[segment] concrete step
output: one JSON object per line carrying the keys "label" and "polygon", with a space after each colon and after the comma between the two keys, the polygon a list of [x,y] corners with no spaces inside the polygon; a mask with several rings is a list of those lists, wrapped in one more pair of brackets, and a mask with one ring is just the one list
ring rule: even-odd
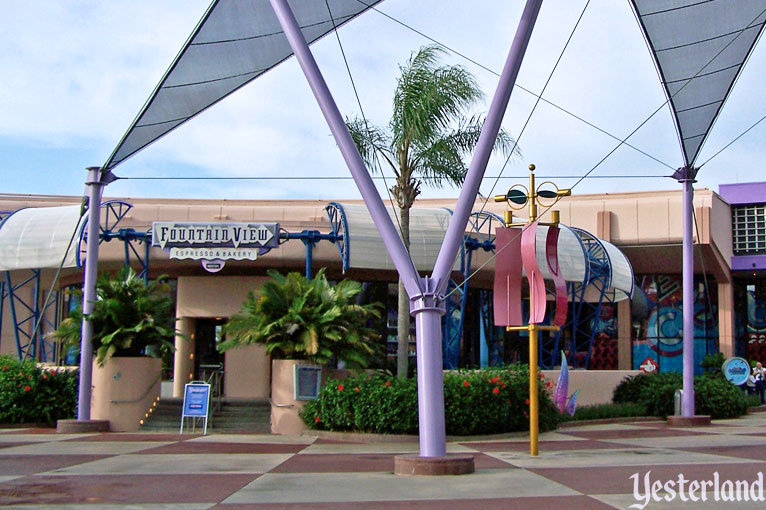
{"label": "concrete step", "polygon": [[[223,402],[221,409],[213,412],[208,430],[217,431],[251,433],[270,433],[270,404],[266,401],[261,400],[255,401],[245,401],[238,400]],[[157,432],[177,431],[180,425],[183,401],[179,398],[162,398],[141,428],[142,431]]]}

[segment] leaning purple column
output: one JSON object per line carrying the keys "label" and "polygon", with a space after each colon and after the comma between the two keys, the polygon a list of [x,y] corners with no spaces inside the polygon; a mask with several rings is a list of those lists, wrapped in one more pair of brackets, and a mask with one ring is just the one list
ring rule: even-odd
{"label": "leaning purple column", "polygon": [[450,272],[465,234],[465,227],[472,209],[505,112],[538,14],[543,0],[527,0],[521,19],[503,69],[466,177],[434,268],[433,277],[437,282],[439,292],[443,292],[447,287]]}
{"label": "leaning purple column", "polygon": [[303,36],[299,26],[286,0],[270,0],[273,8],[295,55],[304,73],[328,125],[376,226],[397,270],[402,277],[409,296],[419,293],[419,277],[384,205],[357,149],[350,134]]}
{"label": "leaning purple column", "polygon": [[682,305],[683,313],[683,383],[682,416],[687,417],[695,416],[694,371],[694,287],[693,273],[694,265],[692,234],[693,230],[693,188],[695,169],[687,167],[684,169],[683,188],[683,267],[682,271],[683,301]]}
{"label": "leaning purple column", "polygon": [[272,6],[342,154],[394,264],[403,281],[411,302],[411,313],[415,316],[417,349],[420,450],[421,457],[442,457],[446,455],[441,342],[441,316],[444,312],[440,291],[446,288],[449,274],[464,234],[468,216],[472,207],[514,83],[535,19],[543,0],[528,0],[519,28],[504,69],[480,139],[476,157],[470,167],[468,174],[434,270],[434,279],[420,279],[350,135],[286,0],[270,0]]}
{"label": "leaning purple column", "polygon": [[100,206],[104,183],[102,182],[100,167],[89,167],[86,185],[86,192],[88,199],[88,212],[87,245],[84,276],[82,306],[83,318],[81,336],[79,388],[77,421],[84,421],[90,420],[93,349],[92,344],[93,324],[88,318],[93,310],[96,297],[96,286],[100,232]]}

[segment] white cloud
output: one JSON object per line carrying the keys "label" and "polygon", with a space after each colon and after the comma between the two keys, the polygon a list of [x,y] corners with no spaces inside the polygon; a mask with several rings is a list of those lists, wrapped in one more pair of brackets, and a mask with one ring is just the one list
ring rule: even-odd
{"label": "white cloud", "polygon": [[[0,24],[6,43],[0,50],[5,76],[0,82],[0,157],[14,174],[4,191],[34,193],[80,192],[82,174],[66,187],[47,178],[36,178],[39,161],[29,151],[44,153],[68,172],[105,161],[207,7],[207,0],[128,1],[40,0],[8,4]],[[290,60],[136,155],[117,169],[119,175],[276,176],[349,175],[295,60]],[[648,51],[627,2],[591,2],[544,95],[547,99],[619,137],[625,137],[663,103],[664,97]],[[523,1],[389,0],[378,5],[381,10],[499,72],[515,31]],[[369,12],[341,29],[340,35],[366,116],[377,125],[387,124],[398,67],[420,46],[430,42],[378,13]],[[585,174],[617,144],[614,140],[543,102],[537,108],[520,142],[525,157],[506,168],[505,174],[525,174],[527,164],[534,162],[542,173],[554,175]],[[351,181],[232,181],[133,181],[112,185],[135,196],[204,196],[257,198],[357,196]],[[541,90],[585,3],[581,1],[547,0],[541,12],[517,83],[535,91]],[[765,108],[760,77],[766,58],[761,47],[752,57],[699,160],[704,161],[763,115]],[[758,180],[765,123],[715,159],[700,172],[700,182],[715,188],[719,182]],[[312,47],[343,115],[359,115],[359,109],[335,36],[327,36]],[[682,159],[668,110],[664,108],[628,141],[672,167]],[[593,173],[666,175],[668,168],[627,147],[620,148]],[[610,181],[590,179],[578,187],[578,192],[673,188],[675,183],[664,179]],[[529,94],[515,90],[503,125],[514,135],[519,133],[535,100]],[[486,112],[498,77],[452,54],[444,60],[463,65],[476,74],[487,96]],[[486,174],[497,175],[503,162],[494,157]],[[457,196],[457,190],[426,191],[426,196]]]}

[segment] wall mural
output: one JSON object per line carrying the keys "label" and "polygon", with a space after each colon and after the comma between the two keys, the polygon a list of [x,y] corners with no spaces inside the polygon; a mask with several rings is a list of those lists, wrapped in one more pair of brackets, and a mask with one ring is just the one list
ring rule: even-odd
{"label": "wall mural", "polygon": [[747,316],[746,333],[747,345],[745,354],[748,359],[762,361],[766,360],[766,299],[757,296],[754,285],[753,288],[748,288],[747,293]]}
{"label": "wall mural", "polygon": [[607,302],[601,304],[599,317],[592,322],[591,327],[595,332],[593,339],[593,344],[589,368],[593,370],[614,370],[618,369],[618,339],[617,306]]}
{"label": "wall mural", "polygon": [[[683,334],[682,293],[682,276],[672,275],[645,275],[639,277],[640,285],[649,299],[651,311],[646,319],[634,325],[633,354],[633,369],[654,365],[662,372],[682,372]],[[717,295],[715,283],[708,278],[709,296],[706,295],[704,281],[695,281],[694,304],[694,355],[695,374],[703,373],[700,364],[708,352],[717,352],[718,323],[717,314]]]}

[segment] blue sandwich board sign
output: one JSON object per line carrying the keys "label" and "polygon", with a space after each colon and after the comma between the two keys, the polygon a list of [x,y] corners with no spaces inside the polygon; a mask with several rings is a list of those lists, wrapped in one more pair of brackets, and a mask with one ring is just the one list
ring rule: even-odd
{"label": "blue sandwich board sign", "polygon": [[207,426],[210,397],[210,384],[203,382],[193,381],[185,385],[180,433],[183,433],[184,422],[185,418],[192,418],[194,424],[197,418],[204,419],[204,424],[203,435],[205,435]]}

